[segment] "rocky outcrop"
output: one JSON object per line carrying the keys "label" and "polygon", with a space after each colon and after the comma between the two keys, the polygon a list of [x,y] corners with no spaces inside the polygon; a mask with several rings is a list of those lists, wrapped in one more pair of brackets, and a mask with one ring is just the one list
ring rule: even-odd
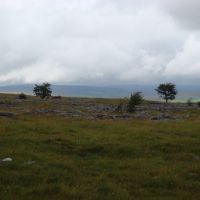
{"label": "rocky outcrop", "polygon": [[10,112],[0,112],[0,117],[14,117],[16,115],[14,113]]}

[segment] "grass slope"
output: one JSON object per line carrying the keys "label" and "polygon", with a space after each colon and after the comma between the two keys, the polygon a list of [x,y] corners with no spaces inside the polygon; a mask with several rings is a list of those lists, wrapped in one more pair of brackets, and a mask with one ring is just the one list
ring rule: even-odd
{"label": "grass slope", "polygon": [[13,157],[13,162],[0,163],[0,199],[7,200],[19,200],[39,199],[44,200],[57,199],[61,200],[68,199],[106,200],[137,199],[200,199],[200,127],[199,120],[189,121],[165,121],[161,122],[132,120],[128,121],[99,121],[77,120],[68,119],[49,115],[42,116],[36,115],[31,116],[21,115],[14,119],[4,118],[0,118],[0,158]]}

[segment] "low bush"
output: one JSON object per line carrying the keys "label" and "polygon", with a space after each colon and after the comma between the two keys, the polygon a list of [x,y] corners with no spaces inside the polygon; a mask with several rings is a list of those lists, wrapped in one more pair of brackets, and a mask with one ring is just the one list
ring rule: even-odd
{"label": "low bush", "polygon": [[20,93],[18,97],[20,99],[27,99],[27,97],[24,93]]}
{"label": "low bush", "polygon": [[192,106],[192,98],[189,98],[187,101],[187,105],[190,106]]}
{"label": "low bush", "polygon": [[129,112],[135,112],[136,106],[141,104],[143,101],[143,97],[141,93],[142,92],[136,92],[132,94],[131,95],[128,103],[127,110]]}

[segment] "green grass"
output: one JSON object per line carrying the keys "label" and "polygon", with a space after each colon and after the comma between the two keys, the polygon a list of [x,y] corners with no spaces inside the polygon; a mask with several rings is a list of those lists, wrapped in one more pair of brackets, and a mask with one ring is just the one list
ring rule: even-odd
{"label": "green grass", "polygon": [[6,200],[53,199],[63,199],[110,200],[114,199],[118,200],[141,199],[200,199],[200,125],[199,120],[193,121],[167,121],[163,122],[141,121],[134,120],[128,121],[98,121],[76,120],[69,119],[47,115],[41,116],[31,116],[21,115],[14,119],[0,118],[0,158],[12,157],[14,162],[0,163],[0,199]]}

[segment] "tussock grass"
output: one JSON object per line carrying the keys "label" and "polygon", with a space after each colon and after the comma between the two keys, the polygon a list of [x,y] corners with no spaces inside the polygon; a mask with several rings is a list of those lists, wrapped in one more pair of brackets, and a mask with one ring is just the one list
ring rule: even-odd
{"label": "tussock grass", "polygon": [[[14,158],[12,162],[0,162],[0,199],[7,200],[14,199],[18,200],[29,199],[76,199],[99,200],[106,199],[110,200],[133,199],[200,199],[200,123],[200,109],[196,107],[183,107],[176,110],[176,104],[171,105],[171,109],[164,111],[157,109],[151,109],[151,105],[158,106],[159,102],[146,102],[143,108],[150,106],[145,112],[153,116],[165,114],[176,116],[178,120],[170,121],[153,121],[145,119],[139,120],[90,120],[59,116],[52,112],[42,113],[34,111],[56,110],[65,112],[78,111],[88,116],[95,112],[95,106],[108,105],[118,105],[120,99],[65,98],[43,100],[29,95],[26,100],[18,100],[16,95],[0,94],[0,111],[17,113],[14,117],[0,117],[0,160],[6,157]],[[88,106],[94,110],[84,109]]]}
{"label": "tussock grass", "polygon": [[174,121],[160,122],[129,120],[131,121],[101,121],[75,120],[49,115],[37,115],[32,116],[20,115],[17,119],[0,118],[0,158],[12,157],[14,162],[0,163],[0,199],[27,199],[85,199],[89,200],[97,199],[101,200],[106,199],[110,200],[117,199],[200,199],[200,125],[198,120],[194,121]]}

